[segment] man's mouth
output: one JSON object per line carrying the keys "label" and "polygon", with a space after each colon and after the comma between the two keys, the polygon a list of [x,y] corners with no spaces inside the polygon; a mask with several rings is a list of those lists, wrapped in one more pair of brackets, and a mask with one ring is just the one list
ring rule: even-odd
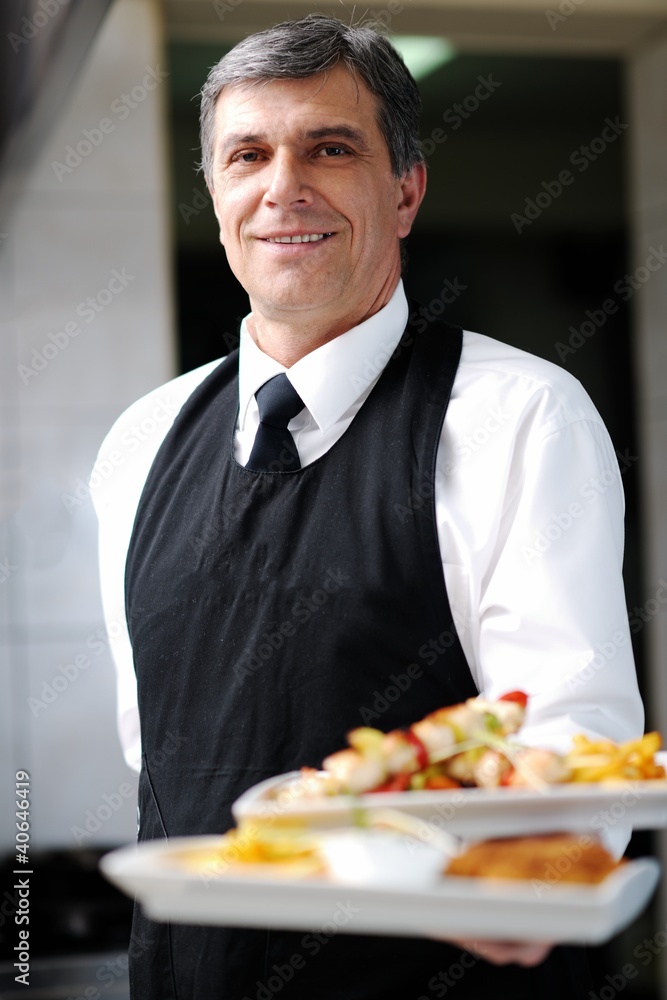
{"label": "man's mouth", "polygon": [[333,235],[330,231],[326,233],[320,233],[289,236],[278,236],[266,238],[266,241],[272,243],[294,243],[317,242]]}

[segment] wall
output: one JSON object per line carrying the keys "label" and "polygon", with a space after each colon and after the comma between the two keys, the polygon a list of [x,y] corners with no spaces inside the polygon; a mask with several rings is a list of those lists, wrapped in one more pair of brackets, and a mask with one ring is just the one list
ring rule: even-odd
{"label": "wall", "polygon": [[116,416],[130,402],[174,374],[166,166],[163,112],[168,82],[163,54],[159,4],[150,0],[116,0],[98,35],[67,105],[61,111],[0,240],[0,297],[3,303],[0,337],[0,446],[3,472],[0,517],[0,749],[1,771],[0,848],[8,848],[14,840],[13,816],[5,804],[11,801],[15,770],[24,769],[32,774],[31,838],[34,847],[106,844],[131,840],[135,829],[134,778],[124,764],[115,734],[113,669],[102,624],[96,561],[96,523],[87,483],[100,442]]}

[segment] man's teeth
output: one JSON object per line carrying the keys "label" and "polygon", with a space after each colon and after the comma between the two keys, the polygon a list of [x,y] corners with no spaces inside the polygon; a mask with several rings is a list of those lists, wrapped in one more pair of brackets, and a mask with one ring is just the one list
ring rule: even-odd
{"label": "man's teeth", "polygon": [[296,243],[320,241],[326,236],[332,235],[329,232],[324,234],[317,234],[290,236],[267,238],[267,242],[280,243]]}

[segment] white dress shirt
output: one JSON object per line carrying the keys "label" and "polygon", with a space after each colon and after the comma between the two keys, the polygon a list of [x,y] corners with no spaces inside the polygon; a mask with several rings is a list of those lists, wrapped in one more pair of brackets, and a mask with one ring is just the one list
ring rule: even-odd
{"label": "white dress shirt", "polygon": [[[478,690],[490,700],[516,688],[530,694],[522,741],[567,750],[572,734],[583,731],[621,741],[643,733],[643,709],[637,686],[622,580],[624,500],[617,458],[603,422],[580,383],[556,365],[489,338],[467,330],[439,447],[435,488],[436,516],[445,581],[458,634]],[[184,402],[216,365],[215,361],[175,379],[134,403],[116,422],[102,445],[90,484],[99,523],[102,598],[118,680],[118,718],[120,738],[129,767],[140,769],[140,737],[134,666],[124,607],[124,568],[136,510],[147,475],[159,447]],[[254,392],[268,379],[285,370],[306,407],[289,425],[304,467],[325,453],[345,431],[369,394],[404,331],[410,309],[400,282],[388,304],[373,317],[302,358],[288,370],[261,351],[242,324],[239,369],[239,415],[235,444],[237,461],[247,463],[259,421]],[[407,497],[399,516],[411,517],[417,505],[427,503],[432,484],[424,483],[423,496]],[[435,654],[425,644],[415,657],[425,663]]]}

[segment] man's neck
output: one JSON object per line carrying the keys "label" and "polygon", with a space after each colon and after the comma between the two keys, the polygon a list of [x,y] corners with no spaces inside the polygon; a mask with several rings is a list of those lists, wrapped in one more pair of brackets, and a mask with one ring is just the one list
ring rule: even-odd
{"label": "man's neck", "polygon": [[266,322],[254,313],[247,319],[247,329],[256,344],[262,352],[277,361],[287,369],[303,357],[357,325],[363,320],[343,320],[338,324],[325,326],[319,329],[310,324],[284,323],[274,321]]}
{"label": "man's neck", "polygon": [[277,361],[287,369],[306,355],[362,323],[383,308],[390,300],[396,287],[395,283],[388,291],[385,287],[372,303],[365,304],[353,311],[333,316],[321,317],[309,313],[283,318],[276,316],[267,317],[254,308],[246,323],[247,331],[262,352]]}

